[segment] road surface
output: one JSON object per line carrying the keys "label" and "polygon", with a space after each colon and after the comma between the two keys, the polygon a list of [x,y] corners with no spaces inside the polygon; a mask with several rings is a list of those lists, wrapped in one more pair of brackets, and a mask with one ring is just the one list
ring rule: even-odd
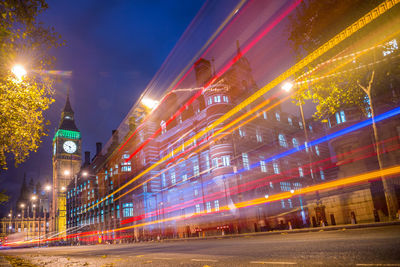
{"label": "road surface", "polygon": [[265,265],[274,266],[290,266],[294,265],[303,266],[400,266],[400,225],[368,228],[313,232],[263,235],[259,236],[246,236],[217,239],[174,241],[152,242],[123,245],[106,245],[19,249],[1,251],[0,254],[12,255],[29,259],[36,264],[48,266],[255,266]]}

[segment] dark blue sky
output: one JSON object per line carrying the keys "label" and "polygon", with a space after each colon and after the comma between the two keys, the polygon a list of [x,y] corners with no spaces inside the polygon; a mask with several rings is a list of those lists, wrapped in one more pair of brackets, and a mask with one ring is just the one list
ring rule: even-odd
{"label": "dark blue sky", "polygon": [[60,113],[65,103],[66,92],[68,85],[71,89],[71,103],[75,113],[76,124],[82,133],[83,143],[83,151],[90,150],[93,156],[96,141],[106,142],[111,134],[111,130],[117,128],[140,94],[157,71],[169,53],[203,4],[203,0],[170,0],[166,1],[148,0],[139,1],[125,0],[106,1],[92,0],[69,1],[49,0],[49,9],[39,17],[46,25],[53,26],[66,42],[66,46],[54,50],[57,61],[54,69],[72,71],[72,77],[63,79],[55,88],[55,102],[46,114],[51,123],[49,127],[49,136],[45,137],[39,151],[31,155],[27,162],[16,169],[11,166],[9,170],[1,173],[2,188],[6,189],[13,198],[17,198],[23,175],[26,171],[28,179],[52,180],[51,163],[51,143],[54,132],[60,118]]}

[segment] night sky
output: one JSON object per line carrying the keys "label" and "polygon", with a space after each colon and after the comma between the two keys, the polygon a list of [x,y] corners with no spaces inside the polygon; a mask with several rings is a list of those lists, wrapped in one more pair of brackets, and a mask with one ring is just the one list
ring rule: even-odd
{"label": "night sky", "polygon": [[[82,151],[90,151],[93,157],[96,142],[107,142],[111,135],[111,130],[116,129],[159,68],[204,3],[202,0],[178,0],[158,1],[154,0],[132,1],[107,1],[91,0],[71,1],[49,0],[49,9],[39,17],[46,25],[53,26],[66,42],[66,46],[53,50],[57,60],[54,70],[72,71],[72,78],[62,78],[55,86],[55,102],[45,114],[50,123],[48,136],[43,138],[43,142],[37,153],[33,153],[27,161],[15,169],[10,161],[9,170],[0,174],[2,186],[12,198],[10,204],[17,198],[25,172],[28,179],[41,180],[42,184],[47,180],[51,181],[52,177],[51,165],[52,139],[60,118],[60,114],[65,102],[67,87],[71,87],[70,100],[75,113],[75,121],[82,134],[83,144]],[[3,210],[9,209],[8,205]]]}

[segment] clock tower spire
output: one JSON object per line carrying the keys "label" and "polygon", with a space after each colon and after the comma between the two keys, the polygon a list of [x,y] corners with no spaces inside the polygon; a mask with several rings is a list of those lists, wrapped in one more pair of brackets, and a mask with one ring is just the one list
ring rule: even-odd
{"label": "clock tower spire", "polygon": [[53,139],[53,154],[52,158],[53,168],[53,190],[52,213],[52,224],[53,230],[65,236],[66,226],[66,190],[69,183],[80,169],[81,165],[81,134],[75,123],[74,112],[71,106],[68,89],[68,92],[65,105],[62,111],[60,122]]}

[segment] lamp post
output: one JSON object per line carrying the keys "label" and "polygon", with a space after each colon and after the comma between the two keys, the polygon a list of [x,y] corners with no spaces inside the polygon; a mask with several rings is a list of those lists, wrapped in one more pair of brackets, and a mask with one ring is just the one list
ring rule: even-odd
{"label": "lamp post", "polygon": [[[308,156],[309,164],[309,168],[312,181],[313,184],[315,184],[315,177],[314,177],[311,165],[312,163],[311,152],[311,148],[308,147],[309,143],[309,138],[304,114],[303,107],[302,103],[299,101],[298,103],[302,120],[303,127],[305,138],[305,142],[306,152]],[[294,86],[295,85],[291,82],[287,81],[288,82],[283,83],[281,87],[282,89],[283,90],[287,92],[291,91]],[[317,207],[321,204],[320,202],[319,193],[320,192],[316,191],[316,195],[317,201],[316,203]],[[303,224],[305,224],[305,218],[303,208],[303,206],[301,205]],[[300,200],[301,202],[301,198],[300,196]]]}

